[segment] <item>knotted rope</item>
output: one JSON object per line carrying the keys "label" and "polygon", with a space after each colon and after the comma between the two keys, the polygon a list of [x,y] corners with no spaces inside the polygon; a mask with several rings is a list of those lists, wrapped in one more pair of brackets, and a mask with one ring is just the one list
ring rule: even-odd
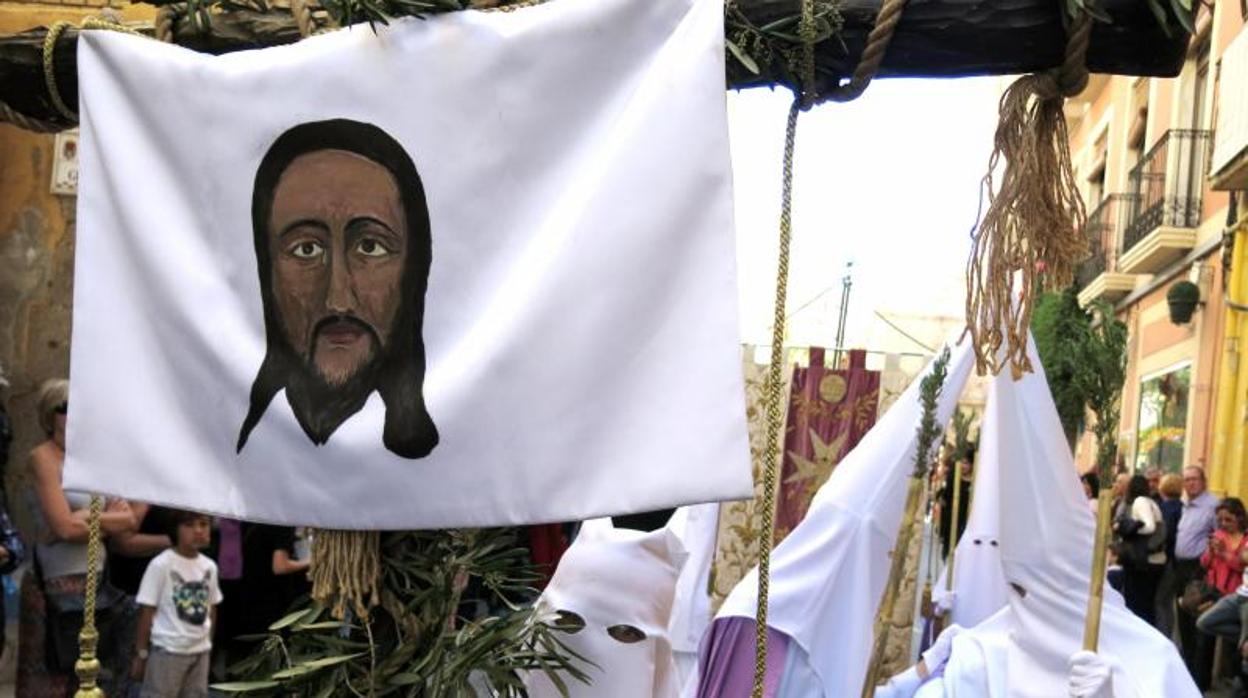
{"label": "knotted rope", "polygon": [[[1043,283],[1051,289],[1069,284],[1076,267],[1089,251],[1082,233],[1087,214],[1074,177],[1063,105],[1065,97],[1076,95],[1087,86],[1088,72],[1084,64],[1093,22],[1086,12],[1071,23],[1063,65],[1052,71],[1021,77],[1006,90],[999,103],[999,122],[981,193],[990,203],[972,231],[972,248],[967,267],[968,286],[966,316],[979,373],[998,373],[1008,361],[1015,380],[1032,369],[1026,353],[1027,334],[1037,289]],[[996,187],[995,171],[1003,161],[1000,186]]]}

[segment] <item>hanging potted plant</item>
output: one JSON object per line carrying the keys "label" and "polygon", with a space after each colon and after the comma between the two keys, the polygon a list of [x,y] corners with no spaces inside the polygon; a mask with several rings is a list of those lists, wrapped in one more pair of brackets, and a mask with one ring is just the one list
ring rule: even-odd
{"label": "hanging potted plant", "polygon": [[1167,293],[1167,300],[1171,322],[1175,324],[1184,324],[1190,321],[1194,311],[1200,300],[1200,290],[1196,284],[1186,280],[1177,282],[1170,287]]}

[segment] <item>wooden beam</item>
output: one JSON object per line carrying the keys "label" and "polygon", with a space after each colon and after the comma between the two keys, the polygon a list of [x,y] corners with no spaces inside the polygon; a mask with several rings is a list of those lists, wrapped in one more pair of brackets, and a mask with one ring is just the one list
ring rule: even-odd
{"label": "wooden beam", "polygon": [[[882,66],[880,77],[950,77],[1018,74],[1048,69],[1061,62],[1065,40],[1060,9],[1065,4],[1054,0],[909,0]],[[1101,0],[1113,23],[1096,23],[1087,57],[1089,70],[1098,73],[1170,77],[1178,74],[1185,60],[1189,36],[1176,28],[1166,36],[1142,0]],[[198,34],[184,16],[174,32],[178,43],[194,50],[217,54],[289,43],[300,38],[293,18],[285,8],[263,13],[245,8],[214,15],[211,33]],[[0,100],[29,117],[72,126],[54,110],[46,88],[42,66],[42,43],[47,30],[40,28],[0,38]],[[817,74],[823,89],[849,76],[865,44],[881,0],[843,0],[841,11],[845,22],[839,38],[822,42],[817,49]],[[76,29],[68,29],[57,43],[54,64],[60,92],[71,108],[77,108]],[[781,59],[760,67],[762,74],[753,74],[729,55],[727,81],[729,87],[792,86],[793,78]],[[795,15],[799,0],[737,0],[738,6],[756,27]]]}

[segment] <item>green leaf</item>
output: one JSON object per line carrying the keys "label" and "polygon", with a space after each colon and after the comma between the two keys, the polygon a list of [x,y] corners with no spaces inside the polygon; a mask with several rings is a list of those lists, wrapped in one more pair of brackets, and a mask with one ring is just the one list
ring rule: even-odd
{"label": "green leaf", "polygon": [[271,624],[268,629],[273,632],[277,631],[292,625],[308,614],[307,609],[301,609],[285,616]]}
{"label": "green leaf", "polygon": [[734,57],[749,71],[755,75],[761,74],[758,64],[740,47],[734,42],[730,40],[726,40],[727,47]]}
{"label": "green leaf", "polygon": [[322,621],[322,622],[299,624],[293,629],[297,632],[313,631],[317,630],[334,629],[340,629],[349,625],[341,621]]}
{"label": "green leaf", "polygon": [[301,663],[301,666],[306,666],[317,669],[344,663],[350,660],[364,655],[364,653],[353,653],[353,654],[330,657],[321,658],[314,660]]}
{"label": "green leaf", "polygon": [[289,679],[309,674],[315,671],[315,668],[304,665],[298,665],[275,672],[271,676],[272,679]]}
{"label": "green leaf", "polygon": [[279,681],[266,680],[264,681],[250,681],[232,682],[212,684],[210,687],[215,690],[227,692],[242,693],[255,691],[279,687],[281,685]]}
{"label": "green leaf", "polygon": [[1171,32],[1167,15],[1165,8],[1161,4],[1161,0],[1147,0],[1150,9],[1167,37],[1169,37]]}
{"label": "green leaf", "polygon": [[1171,8],[1182,27],[1190,34],[1195,35],[1196,29],[1194,22],[1194,12],[1192,11],[1191,0],[1171,0]]}

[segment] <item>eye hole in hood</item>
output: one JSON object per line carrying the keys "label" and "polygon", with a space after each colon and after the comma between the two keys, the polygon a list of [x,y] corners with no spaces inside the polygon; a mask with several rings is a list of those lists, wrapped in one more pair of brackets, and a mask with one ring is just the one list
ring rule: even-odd
{"label": "eye hole in hood", "polygon": [[583,630],[586,624],[584,619],[580,615],[570,611],[561,609],[557,611],[557,617],[552,626],[557,630],[570,634],[575,634]]}
{"label": "eye hole in hood", "polygon": [[621,643],[628,644],[632,644],[643,641],[647,637],[645,632],[631,625],[622,624],[611,626],[607,630],[608,635],[613,639]]}

